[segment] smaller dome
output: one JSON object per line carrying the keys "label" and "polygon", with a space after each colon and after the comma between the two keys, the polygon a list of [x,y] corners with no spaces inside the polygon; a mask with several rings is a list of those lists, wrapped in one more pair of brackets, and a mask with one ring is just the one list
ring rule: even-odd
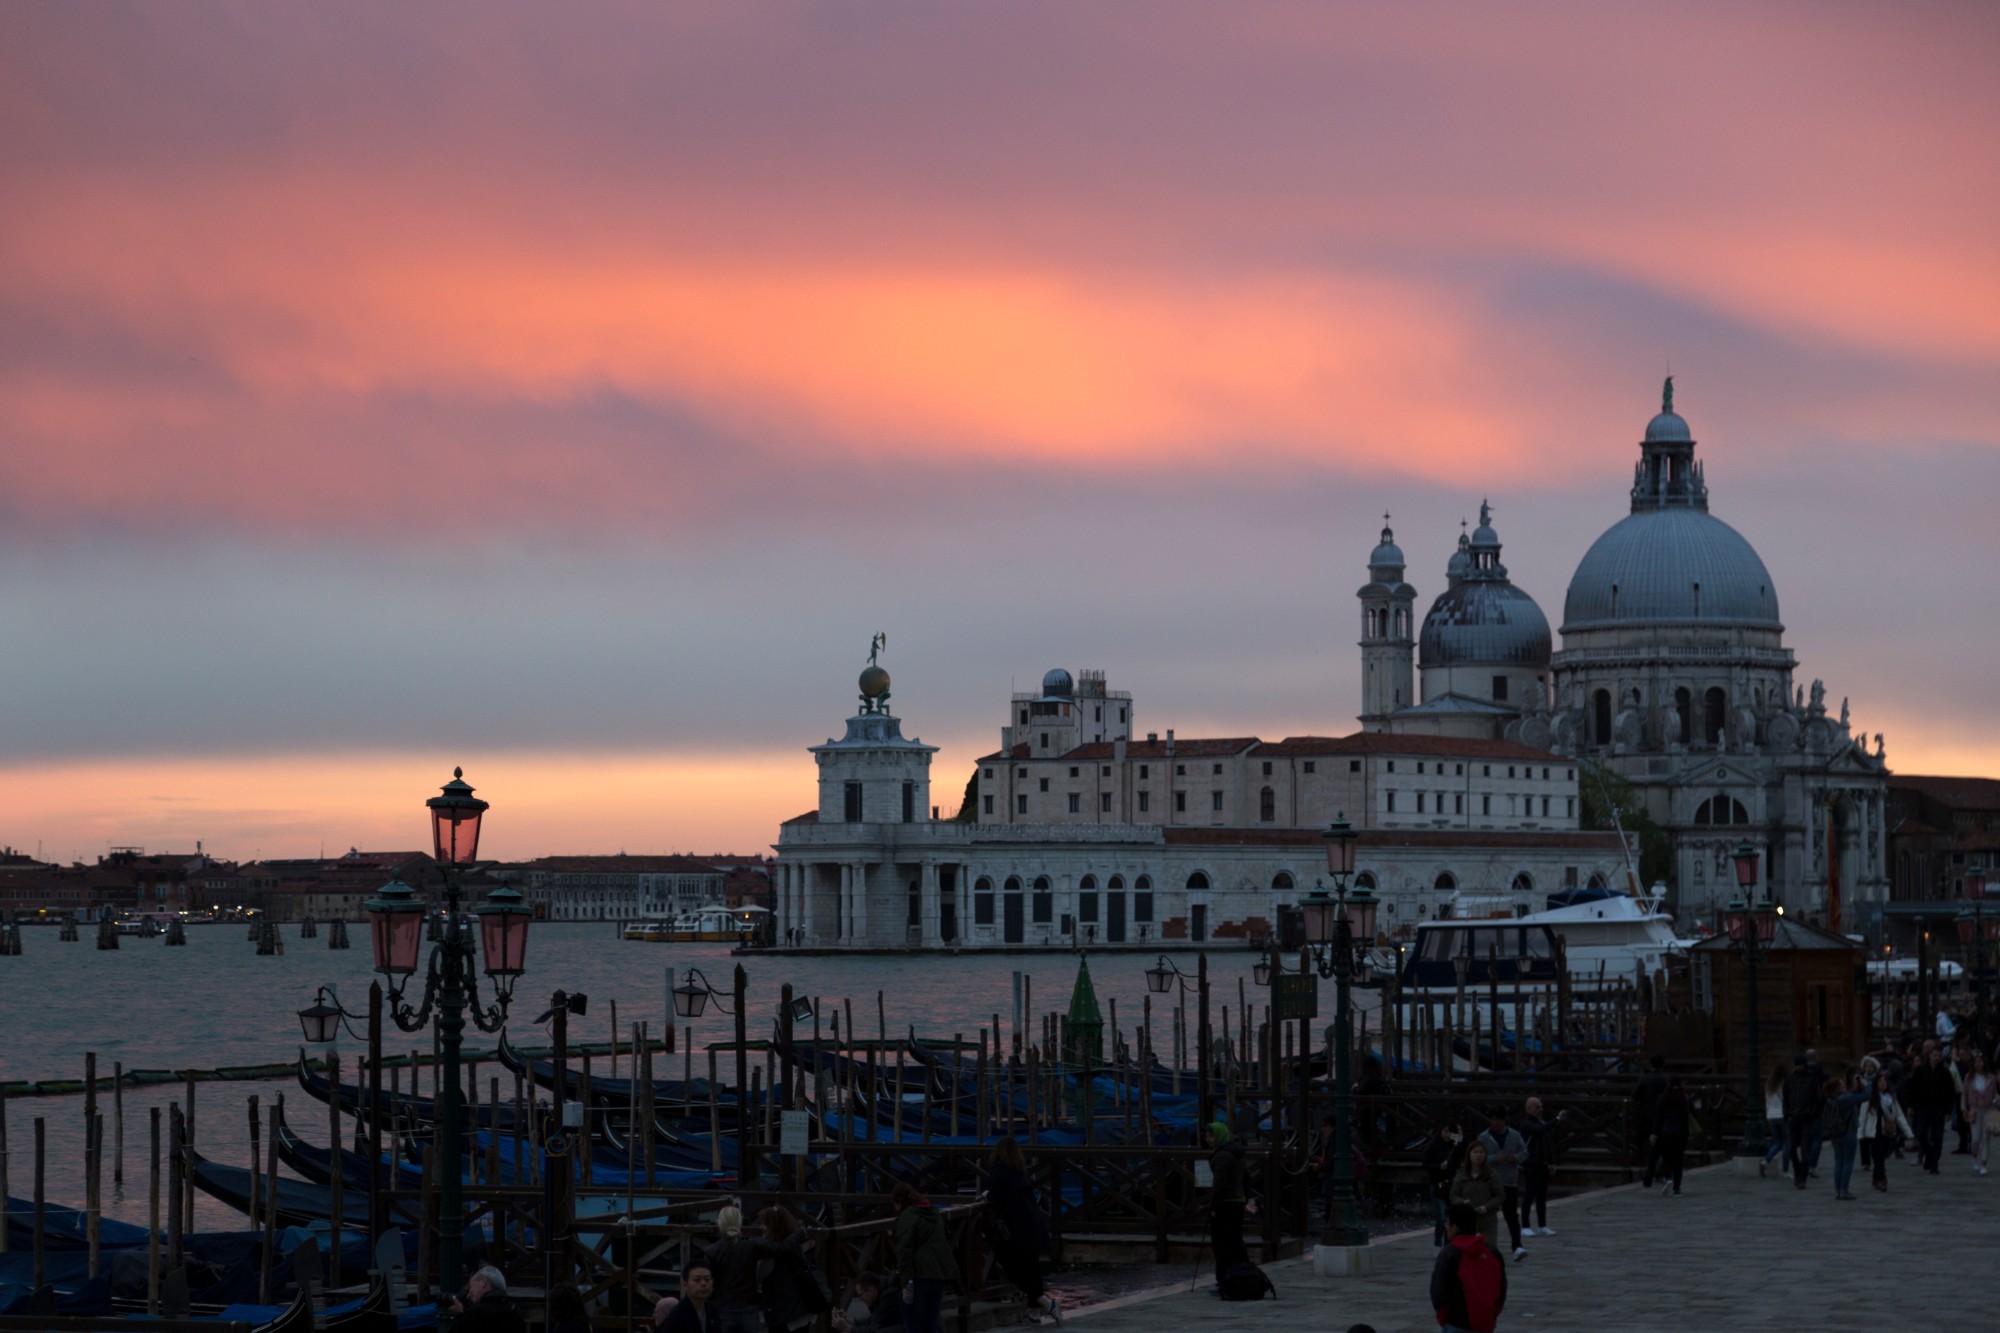
{"label": "smaller dome", "polygon": [[1072,695],[1074,689],[1072,676],[1066,669],[1056,668],[1045,673],[1042,684],[1044,698],[1066,698]]}
{"label": "smaller dome", "polygon": [[1447,569],[1447,578],[1455,582],[1463,579],[1470,575],[1473,569],[1471,558],[1467,550],[1462,545],[1449,559]]}
{"label": "smaller dome", "polygon": [[889,671],[877,665],[870,665],[861,672],[858,681],[859,689],[862,696],[869,699],[879,699],[888,692],[891,682]]}
{"label": "smaller dome", "polygon": [[1670,410],[1664,410],[1650,419],[1645,432],[1644,443],[1692,443],[1692,437],[1688,424],[1680,415]]}
{"label": "smaller dome", "polygon": [[1368,562],[1371,567],[1384,566],[1402,567],[1406,564],[1404,554],[1394,542],[1392,529],[1385,522],[1378,545],[1372,552]]}

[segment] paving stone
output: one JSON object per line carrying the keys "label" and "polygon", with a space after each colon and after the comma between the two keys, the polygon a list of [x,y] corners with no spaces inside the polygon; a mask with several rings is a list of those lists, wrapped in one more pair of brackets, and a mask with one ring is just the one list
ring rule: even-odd
{"label": "paving stone", "polygon": [[[1548,1215],[1559,1236],[1526,1238],[1528,1258],[1509,1267],[1510,1296],[1500,1329],[1613,1330],[1644,1333],[1754,1329],[1785,1333],[1919,1327],[1896,1314],[1916,1292],[1930,1314],[1985,1306],[1976,1276],[1990,1272],[1994,1213],[2000,1206],[2000,1176],[1977,1177],[1965,1156],[1946,1156],[1940,1177],[1926,1176],[1909,1160],[1889,1163],[1889,1193],[1877,1194],[1857,1166],[1854,1203],[1833,1199],[1830,1151],[1822,1159],[1821,1176],[1801,1192],[1787,1180],[1738,1174],[1727,1164],[1688,1173],[1679,1199],[1631,1185],[1555,1201]],[[1280,1299],[1256,1304],[1222,1302],[1212,1295],[1213,1273],[1203,1270],[1192,1293],[1185,1283],[1074,1312],[1091,1333],[1249,1332],[1289,1324],[1312,1333],[1340,1333],[1360,1321],[1383,1333],[1436,1333],[1427,1286],[1435,1251],[1427,1230],[1375,1242],[1374,1272],[1362,1279],[1323,1279],[1303,1259],[1267,1266]]]}

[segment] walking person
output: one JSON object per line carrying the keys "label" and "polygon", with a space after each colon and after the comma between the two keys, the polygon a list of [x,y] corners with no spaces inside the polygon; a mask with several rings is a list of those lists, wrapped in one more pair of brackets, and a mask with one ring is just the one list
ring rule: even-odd
{"label": "walking person", "polygon": [[1529,1097],[1524,1104],[1524,1114],[1516,1126],[1525,1142],[1526,1149],[1521,1165],[1520,1217],[1523,1234],[1549,1236],[1557,1234],[1547,1223],[1547,1203],[1557,1127],[1567,1113],[1558,1114],[1555,1121],[1543,1120],[1543,1104],[1538,1097]]}
{"label": "walking person", "polygon": [[1653,1147],[1653,1127],[1659,1099],[1666,1089],[1668,1081],[1664,1056],[1655,1055],[1650,1058],[1650,1068],[1637,1081],[1632,1092],[1633,1136],[1643,1158],[1642,1187],[1650,1187],[1654,1180],[1656,1157]]}
{"label": "walking person", "polygon": [[[760,1271],[764,1272],[759,1287],[760,1307],[768,1333],[800,1333],[830,1306],[830,1294],[813,1268],[803,1246],[803,1230],[797,1218],[783,1205],[772,1204],[757,1214],[767,1241],[783,1247]],[[799,1243],[785,1245],[796,1237]]]}
{"label": "walking person", "polygon": [[1469,1205],[1452,1204],[1447,1211],[1448,1243],[1435,1259],[1430,1284],[1430,1300],[1442,1333],[1493,1333],[1507,1297],[1507,1267],[1480,1233],[1479,1220]]}
{"label": "walking person", "polygon": [[1766,1177],[1770,1161],[1788,1153],[1787,1121],[1784,1112],[1783,1093],[1788,1067],[1783,1061],[1774,1064],[1765,1087],[1765,1111],[1768,1141],[1764,1156],[1759,1165],[1759,1178]]}
{"label": "walking person", "polygon": [[1932,1043],[1923,1061],[1906,1081],[1905,1092],[1915,1130],[1922,1169],[1931,1174],[1939,1174],[1945,1124],[1955,1107],[1958,1099],[1958,1089],[1941,1050]]}
{"label": "walking person", "polygon": [[1247,1197],[1245,1187],[1244,1152],[1242,1145],[1234,1140],[1226,1123],[1218,1119],[1207,1127],[1205,1133],[1213,1181],[1210,1202],[1210,1235],[1216,1273],[1218,1280],[1237,1265],[1249,1263],[1249,1252],[1242,1237]]}
{"label": "walking person", "polygon": [[1465,1137],[1461,1127],[1448,1121],[1434,1125],[1426,1145],[1422,1166],[1433,1206],[1434,1222],[1434,1247],[1441,1249],[1448,1243],[1447,1212],[1452,1181],[1463,1162],[1466,1150]]}
{"label": "walking person", "polygon": [[1969,1071],[1964,1079],[1960,1097],[1961,1114],[1969,1128],[1970,1145],[1976,1173],[1983,1176],[1989,1173],[1987,1164],[1989,1134],[1987,1119],[2000,1101],[2000,1090],[1983,1054],[1975,1052],[1971,1057]]}
{"label": "walking person", "polygon": [[741,1209],[731,1204],[717,1211],[718,1240],[708,1247],[703,1255],[713,1276],[714,1293],[711,1299],[715,1333],[761,1333],[763,1318],[758,1266],[763,1260],[779,1258],[798,1248],[801,1238],[796,1232],[783,1241],[745,1236]]}
{"label": "walking person", "polygon": [[1526,1154],[1526,1142],[1522,1135],[1510,1126],[1504,1112],[1496,1109],[1490,1117],[1489,1128],[1480,1135],[1480,1140],[1487,1148],[1489,1160],[1503,1191],[1502,1209],[1508,1230],[1514,1259],[1519,1262],[1526,1254],[1522,1241],[1519,1201],[1520,1165]]}
{"label": "walking person", "polygon": [[1049,1232],[1019,1144],[1011,1134],[1000,1138],[989,1155],[986,1191],[988,1232],[1002,1273],[1027,1299],[1032,1319],[1044,1316],[1060,1324],[1063,1318],[1058,1298],[1047,1293],[1042,1270],[1042,1256],[1049,1247]]}
{"label": "walking person", "polygon": [[940,1314],[946,1285],[959,1279],[959,1270],[943,1224],[933,1204],[907,1183],[899,1183],[892,1194],[892,1202],[898,1213],[893,1238],[899,1271],[903,1279],[903,1324],[910,1333],[938,1333]]}
{"label": "walking person", "polygon": [[1663,1195],[1681,1196],[1685,1152],[1692,1128],[1692,1113],[1691,1104],[1680,1077],[1676,1075],[1670,1078],[1667,1089],[1661,1096],[1655,1116],[1654,1143],[1658,1155]]}
{"label": "walking person", "polygon": [[1470,1144],[1462,1167],[1451,1183],[1450,1204],[1471,1208],[1477,1230],[1486,1243],[1497,1253],[1501,1208],[1505,1193],[1488,1161],[1488,1149],[1483,1135]]}
{"label": "walking person", "polygon": [[1806,1054],[1800,1051],[1793,1056],[1793,1070],[1786,1078],[1782,1092],[1783,1107],[1787,1128],[1789,1162],[1796,1188],[1804,1191],[1810,1166],[1810,1154],[1821,1110],[1821,1082],[1810,1069]]}
{"label": "walking person", "polygon": [[1890,1074],[1878,1073],[1868,1097],[1861,1105],[1858,1132],[1872,1159],[1872,1184],[1877,1191],[1887,1192],[1887,1162],[1911,1131],[1907,1117],[1892,1090]]}
{"label": "walking person", "polygon": [[1834,1192],[1836,1200],[1851,1201],[1855,1198],[1850,1189],[1858,1146],[1858,1127],[1860,1104],[1867,1099],[1867,1090],[1856,1079],[1851,1087],[1837,1079],[1829,1079],[1824,1086],[1825,1108],[1822,1113],[1821,1134],[1823,1141],[1831,1144],[1834,1155]]}

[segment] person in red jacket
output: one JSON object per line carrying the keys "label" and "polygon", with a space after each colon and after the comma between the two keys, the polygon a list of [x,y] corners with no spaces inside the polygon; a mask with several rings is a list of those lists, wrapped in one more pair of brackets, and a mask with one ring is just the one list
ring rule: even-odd
{"label": "person in red jacket", "polygon": [[1503,1260],[1481,1237],[1478,1216],[1469,1204],[1453,1204],[1447,1211],[1448,1242],[1435,1261],[1430,1286],[1431,1301],[1443,1333],[1493,1333],[1505,1302],[1508,1278]]}

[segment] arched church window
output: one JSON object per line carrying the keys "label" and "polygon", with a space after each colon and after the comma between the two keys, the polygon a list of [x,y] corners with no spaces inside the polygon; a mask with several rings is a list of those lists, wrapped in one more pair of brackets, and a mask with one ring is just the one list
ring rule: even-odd
{"label": "arched church window", "polygon": [[1295,882],[1292,875],[1288,872],[1280,871],[1274,877],[1272,883],[1272,892],[1279,895],[1288,894],[1294,890]]}
{"label": "arched church window", "polygon": [[1611,743],[1612,727],[1611,695],[1607,689],[1598,689],[1593,696],[1593,744],[1600,746],[1607,746]]}
{"label": "arched church window", "polygon": [[1200,891],[1207,890],[1210,886],[1209,880],[1205,873],[1197,871],[1191,874],[1188,878],[1186,886],[1189,891]]}
{"label": "arched church window", "polygon": [[1259,817],[1261,822],[1275,822],[1275,794],[1273,788],[1266,786],[1261,789],[1259,796]]}
{"label": "arched church window", "polygon": [[1712,745],[1726,726],[1727,697],[1725,691],[1719,687],[1710,687],[1704,694],[1703,734],[1701,740],[1704,745]]}
{"label": "arched church window", "polygon": [[1438,874],[1435,878],[1433,886],[1434,890],[1441,892],[1448,892],[1456,890],[1456,880],[1453,874],[1447,871]]}
{"label": "arched church window", "polygon": [[1046,875],[1036,879],[1032,896],[1032,919],[1037,924],[1051,924],[1053,920],[1053,896],[1051,882]]}
{"label": "arched church window", "polygon": [[1535,886],[1533,878],[1527,871],[1517,873],[1512,882],[1512,891],[1521,894],[1533,894]]}
{"label": "arched church window", "polygon": [[1685,686],[1675,690],[1675,709],[1677,720],[1678,742],[1684,746],[1691,742],[1692,719],[1692,693]]}

